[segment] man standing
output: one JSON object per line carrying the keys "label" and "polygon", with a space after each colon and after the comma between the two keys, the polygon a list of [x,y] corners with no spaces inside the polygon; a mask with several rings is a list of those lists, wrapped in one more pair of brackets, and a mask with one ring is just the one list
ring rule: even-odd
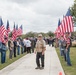
{"label": "man standing", "polygon": [[35,41],[33,37],[31,37],[31,45],[32,53],[34,53],[35,43]]}
{"label": "man standing", "polygon": [[17,39],[17,54],[20,55],[20,51],[21,45],[20,39]]}
{"label": "man standing", "polygon": [[17,40],[18,39],[14,40],[13,44],[14,42],[14,57],[16,57],[16,50],[17,44]]}
{"label": "man standing", "polygon": [[24,47],[24,54],[26,51],[26,39],[23,39]]}
{"label": "man standing", "polygon": [[23,39],[21,39],[21,54],[25,53],[24,52],[24,46]]}
{"label": "man standing", "polygon": [[3,42],[0,42],[0,46],[3,46],[0,48],[1,54],[1,63],[4,64],[6,60],[6,52],[7,48],[6,43],[7,37],[6,39],[5,37]]}
{"label": "man standing", "polygon": [[69,32],[66,32],[65,35],[66,47],[66,59],[68,67],[69,66],[73,66],[71,64],[69,52],[70,52],[70,47],[71,41],[69,37]]}
{"label": "man standing", "polygon": [[8,41],[9,51],[9,58],[12,59],[13,53],[13,48],[14,46],[12,38],[10,36],[10,40]]}
{"label": "man standing", "polygon": [[27,53],[31,53],[31,41],[27,38],[26,37],[26,42],[25,42]]}
{"label": "man standing", "polygon": [[[36,52],[35,50],[36,56],[36,61],[37,67],[34,69],[44,69],[44,56],[46,48],[45,42],[42,37],[42,34],[39,34],[38,37],[38,39],[36,43]],[[39,60],[41,57],[41,66],[40,64],[40,60]]]}

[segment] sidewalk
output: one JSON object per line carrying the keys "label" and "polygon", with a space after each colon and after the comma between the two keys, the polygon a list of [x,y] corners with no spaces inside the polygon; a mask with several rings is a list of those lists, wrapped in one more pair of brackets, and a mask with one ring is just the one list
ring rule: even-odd
{"label": "sidewalk", "polygon": [[61,66],[59,59],[55,50],[55,48],[50,48],[52,47],[47,46],[47,49],[45,55],[45,69],[43,70],[35,70],[36,64],[35,62],[36,56],[35,54],[28,54],[15,62],[12,64],[8,66],[2,70],[0,71],[0,75],[59,75],[59,72],[62,72],[62,75],[65,75]]}

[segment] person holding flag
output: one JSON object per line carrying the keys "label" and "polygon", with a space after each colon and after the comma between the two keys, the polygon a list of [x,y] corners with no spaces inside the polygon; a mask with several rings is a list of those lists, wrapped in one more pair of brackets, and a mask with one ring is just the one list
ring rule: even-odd
{"label": "person holding flag", "polygon": [[17,45],[17,41],[16,37],[17,37],[15,24],[14,22],[14,27],[12,33],[12,37],[14,45],[14,49],[13,47],[14,51],[14,57],[16,57],[16,51]]}
{"label": "person holding flag", "polygon": [[6,30],[3,24],[2,18],[0,16],[0,45],[1,57],[1,62],[2,64],[5,63],[6,59],[6,49],[7,51],[6,43],[7,37],[6,39],[5,34]]}

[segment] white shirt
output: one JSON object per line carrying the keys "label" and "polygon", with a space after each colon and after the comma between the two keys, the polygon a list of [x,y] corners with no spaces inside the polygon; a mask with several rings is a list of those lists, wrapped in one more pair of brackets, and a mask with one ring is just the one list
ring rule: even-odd
{"label": "white shirt", "polygon": [[17,40],[17,46],[21,46],[19,42]]}
{"label": "white shirt", "polygon": [[23,40],[24,46],[26,46],[26,39]]}
{"label": "white shirt", "polygon": [[31,41],[30,40],[26,40],[25,43],[26,47],[31,47]]}

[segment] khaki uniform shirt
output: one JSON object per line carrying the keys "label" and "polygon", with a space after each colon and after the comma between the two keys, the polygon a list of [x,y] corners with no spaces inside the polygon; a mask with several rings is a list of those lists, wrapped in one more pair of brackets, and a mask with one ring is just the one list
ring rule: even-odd
{"label": "khaki uniform shirt", "polygon": [[36,43],[36,50],[37,52],[41,52],[46,50],[46,45],[44,40],[40,40],[42,41],[38,40]]}

